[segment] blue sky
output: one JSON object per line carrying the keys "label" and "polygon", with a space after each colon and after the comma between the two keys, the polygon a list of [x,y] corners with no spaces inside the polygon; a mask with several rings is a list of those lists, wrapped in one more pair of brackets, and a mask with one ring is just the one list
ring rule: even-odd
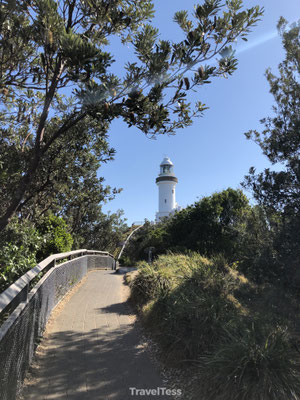
{"label": "blue sky", "polygon": [[[255,166],[259,171],[270,165],[258,146],[244,137],[243,133],[251,129],[260,129],[259,119],[271,114],[273,101],[264,73],[269,66],[275,72],[279,63],[284,57],[281,41],[276,32],[276,27],[279,17],[283,16],[291,23],[300,18],[300,7],[299,0],[274,0],[252,1],[248,0],[243,2],[247,8],[257,4],[265,7],[265,15],[248,37],[248,42],[239,41],[237,45],[238,70],[228,79],[217,79],[197,92],[197,98],[209,106],[203,117],[196,119],[192,126],[177,132],[175,136],[160,136],[155,140],[149,139],[136,128],[129,128],[120,120],[113,121],[109,133],[109,144],[117,150],[115,160],[99,168],[99,176],[103,176],[110,186],[124,189],[114,200],[104,205],[103,210],[113,212],[119,209],[123,209],[129,224],[146,219],[154,220],[158,205],[158,191],[155,180],[159,170],[159,165],[165,155],[171,157],[178,180],[176,199],[180,206],[185,207],[200,198],[229,187],[238,188],[250,166]],[[153,23],[160,29],[161,39],[182,40],[181,31],[173,21],[173,14],[180,9],[192,10],[196,2],[189,0],[154,0],[156,15]],[[113,70],[122,74],[122,67],[127,60],[134,60],[132,46],[120,48],[116,45],[116,62]]]}

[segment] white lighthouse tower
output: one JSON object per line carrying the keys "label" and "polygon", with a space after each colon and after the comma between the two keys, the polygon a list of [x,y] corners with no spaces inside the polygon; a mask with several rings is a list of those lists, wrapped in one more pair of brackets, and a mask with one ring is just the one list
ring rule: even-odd
{"label": "white lighthouse tower", "polygon": [[178,180],[174,173],[173,169],[174,165],[168,157],[165,157],[160,165],[160,171],[159,175],[156,179],[156,183],[159,189],[159,208],[156,214],[156,222],[159,222],[162,218],[167,217],[172,213],[179,209],[179,208],[176,202],[175,193],[175,188]]}

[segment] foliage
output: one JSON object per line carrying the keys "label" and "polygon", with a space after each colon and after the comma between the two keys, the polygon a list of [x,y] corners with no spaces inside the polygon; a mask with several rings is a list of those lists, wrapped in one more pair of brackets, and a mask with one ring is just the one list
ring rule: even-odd
{"label": "foliage", "polygon": [[0,238],[0,293],[4,290],[17,279],[26,272],[37,264],[36,254],[41,247],[42,237],[31,222],[27,221],[21,222],[14,218],[7,229],[1,233]]}
{"label": "foliage", "polygon": [[286,21],[282,18],[277,26],[281,35],[286,56],[283,62],[279,64],[279,77],[276,77],[269,68],[266,73],[266,76],[270,86],[270,91],[274,98],[276,104],[273,108],[274,116],[262,119],[261,122],[264,126],[264,130],[260,133],[256,131],[249,131],[245,136],[252,139],[261,147],[263,152],[273,164],[277,163],[281,163],[283,167],[282,171],[277,172],[267,169],[262,173],[256,176],[254,168],[251,169],[246,181],[254,191],[255,198],[261,203],[276,210],[292,211],[299,212],[300,208],[299,197],[299,150],[300,146],[299,131],[299,123],[300,108],[299,101],[300,87],[299,76],[300,70],[299,57],[300,39],[299,35],[300,29],[300,24],[294,24],[288,31]]}
{"label": "foliage", "polygon": [[[251,279],[258,283],[271,282],[279,284],[283,281],[283,277],[286,270],[281,261],[280,247],[284,245],[285,240],[291,239],[283,229],[283,224],[280,212],[268,212],[264,207],[257,205],[251,206],[248,200],[241,190],[230,189],[205,197],[177,213],[168,219],[155,225],[147,223],[135,235],[125,250],[124,257],[128,258],[128,263],[133,264],[140,260],[147,260],[146,248],[155,247],[154,255],[164,254],[170,251],[185,253],[192,251],[197,251],[206,256],[222,254],[231,264],[236,264],[241,272]],[[297,219],[292,226],[297,227]],[[297,236],[295,230],[292,235]],[[297,263],[295,259],[293,265]]]}
{"label": "foliage", "polygon": [[213,400],[229,400],[242,398],[246,400],[277,400],[298,399],[300,391],[300,359],[292,345],[287,330],[281,327],[269,328],[260,323],[253,323],[250,327],[231,335],[212,352],[201,357],[199,361],[199,379],[204,381],[205,398]]}
{"label": "foliage", "polygon": [[300,83],[299,79],[300,67],[299,51],[300,47],[300,23],[295,23],[290,28],[282,17],[277,25],[281,36],[285,53],[285,58],[278,66],[279,76],[274,75],[271,70],[267,70],[266,76],[270,86],[270,92],[274,97],[273,116],[260,120],[264,127],[262,132],[252,130],[246,133],[246,137],[255,141],[261,148],[272,164],[278,164],[282,167],[280,171],[274,171],[268,168],[264,172],[257,174],[254,167],[250,169],[249,174],[245,179],[244,186],[252,189],[255,198],[260,205],[264,207],[268,215],[276,214],[280,216],[280,222],[277,228],[273,246],[278,255],[277,263],[282,273],[278,275],[278,279],[285,279],[289,284],[293,283],[300,258],[300,238],[299,234],[300,228],[300,202],[300,168],[299,154],[300,146],[299,130],[300,124],[300,107],[299,103],[300,89]]}
{"label": "foliage", "polygon": [[[18,207],[18,213],[20,217],[37,221],[49,211],[66,215],[73,213],[72,224],[76,225],[82,216],[91,206],[93,202],[99,203],[114,197],[117,191],[103,185],[104,178],[97,178],[97,172],[99,165],[112,159],[115,150],[109,148],[105,135],[99,136],[95,124],[90,123],[87,130],[85,123],[78,123],[77,127],[70,130],[69,135],[63,137],[56,141],[40,163],[40,167],[35,176],[35,180],[27,186],[27,194]],[[1,181],[3,190],[0,195],[1,207],[6,207],[18,184],[18,181],[24,172],[24,164],[15,151],[15,146],[9,144],[4,134],[0,139],[0,144],[3,151],[1,157],[5,166],[5,175]]]}
{"label": "foliage", "polygon": [[183,252],[189,250],[198,251],[202,254],[210,256],[214,254],[223,253],[230,261],[235,261],[236,254],[241,245],[241,231],[246,218],[250,210],[247,198],[240,190],[235,190],[230,188],[221,192],[205,197],[177,213],[172,217],[158,224],[154,225],[147,224],[139,231],[126,250],[124,255],[129,255],[135,260],[145,258],[144,250],[148,247],[153,246],[157,255],[168,251],[178,251]]}
{"label": "foliage", "polygon": [[217,339],[225,324],[238,312],[232,301],[226,298],[233,286],[239,286],[240,282],[234,279],[233,275],[225,273],[227,267],[223,260],[209,260],[195,253],[189,255],[173,254],[159,256],[151,266],[144,263],[139,265],[139,273],[131,284],[131,300],[140,307],[152,300],[156,300],[149,310],[145,312],[146,322],[151,328],[155,327],[155,335],[166,351],[172,357],[177,358],[177,351],[181,352],[181,357],[189,359],[204,350],[209,348]]}
{"label": "foliage", "polygon": [[[279,307],[279,302],[284,293],[278,288],[270,303],[270,291],[263,286],[257,286],[237,272],[236,268],[228,266],[223,258],[219,256],[209,260],[194,252],[188,255],[176,254],[163,255],[157,258],[151,266],[141,262],[138,272],[129,282],[131,289],[131,299],[140,311],[143,321],[160,345],[167,362],[173,364],[190,364],[197,378],[194,384],[194,398],[202,398],[221,400],[238,399],[253,400],[260,399],[279,400],[300,399],[300,360],[294,340],[290,334],[294,332],[297,316],[296,308],[288,317],[284,309]],[[288,296],[287,303],[290,307],[292,297]]]}
{"label": "foliage", "polygon": [[38,231],[43,238],[43,243],[37,254],[38,261],[42,260],[52,254],[62,253],[70,251],[72,247],[73,240],[71,234],[67,230],[67,224],[63,219],[52,214],[50,214],[42,220],[37,226]]}
{"label": "foliage", "polygon": [[[173,286],[177,284],[177,281],[181,279],[181,272],[186,270],[187,263],[186,262],[186,257],[178,255],[176,265],[174,265],[172,256],[168,255],[161,255],[151,266],[145,262],[141,262],[138,264],[139,272],[135,279],[134,284],[131,289],[131,296],[135,303],[139,304],[143,304],[158,297],[160,294],[163,295],[169,291]],[[174,275],[175,269],[179,276]]]}
{"label": "foliage", "polygon": [[235,259],[238,264],[238,269],[257,283],[261,283],[270,281],[280,283],[278,278],[281,274],[281,267],[278,263],[278,254],[274,246],[274,239],[280,219],[275,213],[270,217],[262,207],[256,205],[248,209],[245,215],[242,223],[240,223],[237,241],[239,243],[235,247]]}
{"label": "foliage", "polygon": [[126,258],[128,265],[135,265],[138,261],[143,260],[148,260],[148,255],[147,250],[150,246],[155,248],[155,255],[164,253],[168,247],[168,241],[166,228],[164,224],[162,223],[154,225],[149,222],[150,221],[145,221],[144,225],[134,234],[126,246],[123,254],[122,259]]}
{"label": "foliage", "polygon": [[236,247],[238,246],[238,240],[239,226],[249,208],[248,200],[242,191],[229,188],[223,191],[204,198],[178,213],[171,219],[167,229],[170,236],[170,242],[171,246],[177,246],[179,245],[191,250],[197,250],[202,254],[209,255],[221,253],[230,259],[234,256]]}
{"label": "foliage", "polygon": [[123,211],[120,210],[115,213],[105,214],[99,209],[94,219],[89,219],[90,215],[88,212],[80,222],[80,228],[76,232],[75,241],[77,249],[79,247],[98,250],[104,250],[109,252],[116,257],[120,250],[119,243],[124,240],[124,236],[128,230],[128,226],[123,218]]}
{"label": "foliage", "polygon": [[[70,166],[62,154],[71,154],[73,145],[84,148],[100,149],[105,157],[107,150],[102,143],[113,119],[120,117],[130,126],[134,125],[147,135],[170,133],[191,124],[194,117],[202,114],[206,106],[199,101],[192,105],[186,95],[210,82],[211,78],[231,75],[236,68],[237,62],[229,46],[239,37],[243,38],[261,17],[262,9],[257,6],[243,11],[241,1],[228,1],[223,7],[220,0],[205,0],[203,4],[196,6],[192,16],[186,11],[177,12],[174,18],[183,31],[183,41],[176,43],[160,39],[157,30],[148,23],[154,14],[152,0],[124,0],[66,1],[43,0],[25,1],[16,0],[1,2],[0,17],[0,41],[5,44],[0,48],[0,89],[2,102],[0,112],[2,144],[4,149],[0,159],[1,172],[0,179],[4,192],[0,210],[0,230],[4,229],[12,217],[37,196],[41,199],[45,189],[59,181],[61,195],[63,180],[56,176]],[[123,43],[131,42],[138,61],[126,64],[126,75],[122,78],[110,72],[115,56],[108,52],[109,39],[118,35]],[[12,176],[14,191],[12,191],[7,182]],[[192,77],[186,76],[190,70]],[[73,134],[76,138],[72,144]]]}
{"label": "foliage", "polygon": [[105,250],[114,253],[118,248],[118,244],[127,228],[127,226],[121,218],[121,213],[108,215],[107,216],[100,212],[97,215],[97,221],[92,220],[91,226],[87,224],[85,230],[81,229],[74,234],[69,233],[70,227],[63,218],[48,212],[49,213],[35,223],[29,220],[22,220],[14,218],[9,225],[0,235],[0,293],[4,290],[30,269],[34,267],[37,263],[51,255],[71,251],[74,237],[76,247]]}

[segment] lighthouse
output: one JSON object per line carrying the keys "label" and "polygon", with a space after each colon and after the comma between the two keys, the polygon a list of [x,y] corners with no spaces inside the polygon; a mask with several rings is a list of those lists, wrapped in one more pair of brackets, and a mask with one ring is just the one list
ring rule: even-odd
{"label": "lighthouse", "polygon": [[156,222],[159,222],[162,218],[167,217],[174,212],[179,209],[179,208],[176,202],[175,191],[176,184],[178,183],[178,180],[174,173],[174,165],[168,157],[165,157],[160,165],[160,172],[156,180],[156,184],[158,185],[159,193],[159,206],[158,211],[156,214]]}

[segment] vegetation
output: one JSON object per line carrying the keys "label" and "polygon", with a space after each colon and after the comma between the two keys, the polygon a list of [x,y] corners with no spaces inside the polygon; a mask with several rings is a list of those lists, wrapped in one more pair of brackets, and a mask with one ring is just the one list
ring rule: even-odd
{"label": "vegetation", "polygon": [[282,289],[277,288],[277,293],[270,294],[271,286],[254,284],[236,270],[236,266],[230,267],[221,256],[206,259],[195,252],[188,255],[177,254],[161,255],[150,265],[144,262],[139,263],[139,272],[131,281],[131,301],[138,307],[144,323],[161,346],[166,362],[172,365],[184,364],[192,365],[192,371],[197,377],[193,398],[204,398],[220,400],[243,399],[247,400],[268,399],[277,400],[298,399],[300,395],[300,361],[299,352],[295,351],[297,339],[292,337],[296,325],[299,308],[296,301],[292,301]]}
{"label": "vegetation", "polygon": [[279,65],[279,76],[275,76],[270,70],[265,73],[270,86],[270,91],[274,98],[273,117],[264,118],[261,122],[264,126],[263,132],[252,131],[246,132],[246,137],[255,141],[261,148],[272,164],[279,164],[282,169],[278,172],[267,169],[257,175],[254,167],[250,168],[249,175],[245,178],[244,186],[250,188],[259,204],[264,208],[269,215],[281,215],[277,223],[278,227],[273,241],[274,251],[277,255],[277,262],[286,278],[290,283],[295,282],[300,286],[299,264],[300,256],[300,173],[300,162],[299,158],[300,144],[299,130],[300,124],[300,106],[299,102],[300,86],[299,76],[300,70],[299,50],[300,46],[300,23],[295,23],[289,29],[286,21],[282,17],[277,25],[281,36],[285,53],[285,58]]}
{"label": "vegetation", "polygon": [[42,242],[42,238],[33,225],[33,224],[28,221],[24,221],[21,225],[17,219],[13,219],[5,233],[0,235],[0,246],[1,244],[0,261],[1,268],[0,273],[0,293],[4,290],[12,283],[29,269],[35,266],[37,262],[36,255],[37,252],[40,248]]}
{"label": "vegetation", "polygon": [[71,250],[73,241],[71,234],[67,230],[67,225],[65,221],[61,218],[50,214],[50,215],[42,220],[38,225],[38,231],[44,239],[44,240],[37,254],[38,259],[43,259],[52,254],[67,252]]}
{"label": "vegetation", "polygon": [[[155,11],[151,0],[98,0],[92,1],[16,0],[0,2],[0,118],[1,124],[0,151],[0,268],[4,286],[51,252],[66,251],[73,247],[85,247],[105,249],[117,254],[117,246],[127,230],[121,211],[108,215],[103,214],[101,205],[115,196],[120,190],[104,186],[104,179],[98,176],[99,167],[113,158],[115,152],[108,144],[107,135],[111,122],[116,118],[122,118],[129,127],[134,125],[147,135],[174,133],[176,129],[190,125],[195,117],[203,114],[206,106],[200,102],[189,103],[188,94],[214,78],[231,75],[236,68],[237,61],[229,45],[240,37],[246,41],[246,35],[259,19],[263,10],[257,6],[244,11],[242,1],[230,1],[223,5],[220,0],[206,0],[192,12],[178,11],[173,18],[183,31],[183,41],[176,43],[159,38],[159,31],[150,24]],[[111,66],[115,61],[108,42],[115,36],[120,37],[120,45],[132,43],[137,61],[126,64],[124,77],[111,73]],[[210,59],[216,60],[217,55],[219,59],[209,66]],[[192,70],[194,75],[187,78],[187,73]],[[17,234],[17,224],[21,230]]]}
{"label": "vegetation", "polygon": [[230,188],[221,192],[205,197],[177,213],[172,217],[154,225],[147,223],[137,233],[132,239],[124,253],[125,262],[132,265],[140,260],[147,260],[146,248],[155,247],[154,254],[157,256],[171,251],[185,253],[189,251],[196,251],[205,256],[211,256],[221,254],[227,259],[230,264],[237,263],[241,272],[258,282],[281,279],[282,271],[280,264],[276,263],[276,254],[273,248],[274,232],[279,220],[278,215],[269,216],[261,206],[250,206],[248,200],[241,190],[235,190]]}
{"label": "vegetation", "polygon": [[[1,185],[4,189],[0,198],[0,231],[5,228],[13,216],[21,212],[28,203],[42,204],[43,213],[46,195],[53,186],[61,199],[66,194],[64,182],[74,188],[85,176],[86,164],[95,161],[97,165],[110,159],[112,154],[106,143],[106,136],[111,122],[116,118],[121,118],[130,126],[134,125],[147,135],[170,133],[191,124],[194,117],[202,114],[206,107],[199,101],[192,107],[187,97],[188,93],[210,82],[210,78],[233,74],[237,62],[228,46],[240,37],[244,38],[263,13],[258,5],[244,11],[240,0],[228,1],[224,7],[219,0],[205,0],[203,4],[196,7],[192,16],[186,11],[178,11],[174,18],[183,31],[183,41],[176,43],[158,39],[158,30],[148,23],[154,14],[152,0],[98,0],[92,1],[17,0],[1,2],[0,17],[1,60],[0,65],[1,119]],[[123,78],[112,73],[110,69],[115,55],[108,52],[109,39],[118,35],[122,44],[133,43],[137,62],[125,64],[126,74]],[[216,65],[205,65],[213,58],[220,55]],[[185,75],[192,68],[194,72],[191,79]]]}
{"label": "vegetation", "polygon": [[[101,205],[120,191],[104,185],[104,179],[98,176],[99,167],[113,158],[114,154],[107,141],[109,127],[114,118],[122,118],[129,127],[134,125],[149,136],[174,132],[191,124],[194,118],[203,114],[206,106],[200,102],[190,105],[188,95],[214,78],[233,74],[237,62],[230,46],[239,36],[243,39],[263,13],[258,6],[243,11],[241,0],[232,0],[221,6],[221,0],[205,0],[191,15],[186,11],[178,11],[174,17],[185,37],[178,43],[159,39],[158,30],[149,23],[153,15],[152,0],[96,0],[92,1],[16,0],[2,2],[0,8],[0,119],[1,123],[0,184],[0,291],[49,254],[81,247],[105,249],[116,255],[118,243],[129,233],[121,212],[104,215]],[[228,189],[204,198],[157,225],[145,224],[132,239],[123,257],[123,263],[138,265],[138,272],[130,279],[131,299],[141,313],[144,322],[161,346],[167,362],[192,365],[198,378],[195,399],[200,395],[213,400],[296,400],[300,399],[299,314],[300,207],[299,202],[299,92],[299,23],[287,30],[287,23],[282,18],[278,24],[286,54],[285,60],[280,64],[278,78],[267,70],[267,78],[276,103],[273,116],[262,120],[263,132],[249,131],[246,136],[255,140],[272,163],[282,163],[282,169],[279,173],[268,169],[258,175],[252,166],[243,186],[252,189],[258,205],[252,206],[241,190]],[[108,52],[109,38],[118,35],[122,44],[133,43],[137,61],[126,65],[124,77],[112,74],[110,68],[115,56]],[[154,248],[155,259],[152,265],[145,263],[148,248]]]}
{"label": "vegetation", "polygon": [[[278,26],[286,53],[285,59],[279,66],[279,77],[274,76],[269,69],[266,74],[275,100],[274,115],[261,121],[264,126],[263,132],[249,131],[246,136],[256,141],[273,164],[281,162],[282,168],[279,172],[268,169],[258,175],[252,166],[243,186],[251,188],[258,205],[251,206],[241,191],[230,189],[204,198],[157,225],[146,224],[133,241],[125,256],[133,262],[137,262],[138,272],[128,280],[131,287],[131,300],[139,311],[143,321],[160,345],[166,362],[189,366],[197,378],[193,395],[195,399],[222,400],[242,399],[247,400],[300,400],[299,303],[300,276],[299,271],[300,250],[299,165],[299,74],[300,24],[294,24],[288,30],[286,21],[281,19]],[[141,259],[146,259],[143,249],[152,246],[156,248],[156,258],[151,266]],[[133,258],[133,249],[137,249],[137,256]]]}

